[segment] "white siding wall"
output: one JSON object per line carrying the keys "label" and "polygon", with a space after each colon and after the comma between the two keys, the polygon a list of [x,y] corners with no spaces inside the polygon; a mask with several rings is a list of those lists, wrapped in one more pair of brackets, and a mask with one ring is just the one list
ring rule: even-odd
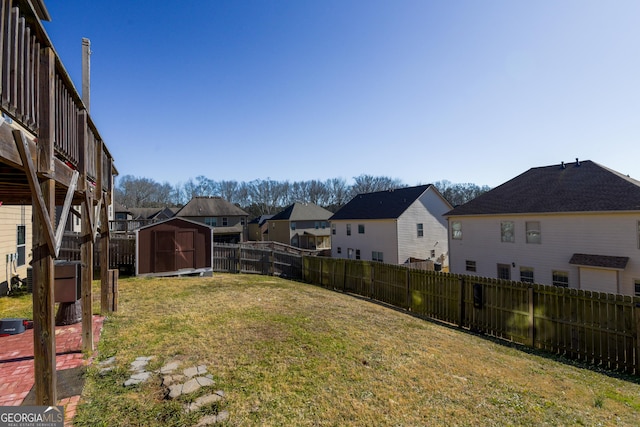
{"label": "white siding wall", "polygon": [[[494,216],[474,217],[449,217],[449,223],[459,220],[462,224],[462,240],[453,240],[449,234],[450,267],[451,272],[489,277],[497,277],[497,263],[515,265],[511,270],[511,279],[520,280],[520,267],[530,267],[534,269],[534,279],[536,283],[552,284],[552,270],[568,271],[569,275],[569,288],[583,288],[580,283],[579,267],[568,263],[574,253],[630,257],[626,270],[620,272],[620,290],[612,289],[607,291],[632,295],[634,291],[634,280],[640,280],[640,249],[638,249],[638,224],[640,213],[604,214],[567,214]],[[525,227],[526,221],[540,221],[541,231],[541,244],[526,244]],[[515,229],[515,243],[502,243],[500,236],[500,222],[506,220],[514,221]],[[465,260],[476,261],[477,271],[473,273],[465,270]]]}
{"label": "white siding wall", "polygon": [[0,270],[0,282],[6,282],[11,273],[16,274],[16,270],[10,270],[11,265],[7,263],[7,255],[16,253],[17,247],[17,225],[26,225],[25,264],[17,268],[17,274],[22,279],[26,278],[26,271],[32,259],[32,227],[31,223],[32,215],[32,206],[10,206],[4,205],[0,207],[0,262],[2,266]]}
{"label": "white siding wall", "polygon": [[[330,222],[336,226],[336,234],[331,236],[331,245],[332,257],[339,258],[348,258],[348,248],[354,249],[354,260],[356,248],[360,250],[361,260],[372,260],[372,251],[383,252],[383,262],[388,263],[398,264],[398,258],[396,220],[335,220]],[[358,224],[365,224],[365,234],[359,234],[358,232]],[[351,224],[351,236],[346,236],[346,224]],[[339,246],[341,249],[341,254],[337,253]]]}
{"label": "white siding wall", "polygon": [[[432,260],[437,261],[440,256],[444,255],[443,265],[448,265],[447,221],[442,215],[452,208],[439,196],[435,192],[428,190],[401,215],[398,222],[399,254],[399,263],[404,263],[411,257],[426,259],[430,258],[431,250],[435,250],[435,256]],[[423,237],[417,237],[417,223],[423,223]]]}

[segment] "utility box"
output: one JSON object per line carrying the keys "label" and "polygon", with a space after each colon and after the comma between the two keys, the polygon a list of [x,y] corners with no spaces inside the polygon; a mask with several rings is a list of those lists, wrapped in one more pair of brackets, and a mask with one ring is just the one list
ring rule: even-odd
{"label": "utility box", "polygon": [[54,300],[56,303],[77,302],[81,297],[81,263],[78,261],[56,261],[54,265],[55,272],[54,285]]}

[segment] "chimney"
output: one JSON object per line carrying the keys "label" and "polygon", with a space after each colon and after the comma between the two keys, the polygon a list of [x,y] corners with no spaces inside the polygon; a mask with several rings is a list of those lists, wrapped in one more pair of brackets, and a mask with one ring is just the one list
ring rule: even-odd
{"label": "chimney", "polygon": [[576,159],[576,167],[579,167],[580,165],[579,159],[577,157]]}
{"label": "chimney", "polygon": [[82,100],[85,106],[88,113],[90,112],[90,57],[91,53],[90,46],[90,40],[86,38],[82,38]]}

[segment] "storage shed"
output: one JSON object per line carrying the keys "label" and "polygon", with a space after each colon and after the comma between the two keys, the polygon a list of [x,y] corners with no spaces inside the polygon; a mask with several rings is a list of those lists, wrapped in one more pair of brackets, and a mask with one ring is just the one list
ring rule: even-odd
{"label": "storage shed", "polygon": [[206,275],[212,275],[212,257],[213,229],[206,224],[175,217],[140,228],[136,232],[136,276],[165,276],[199,274]]}

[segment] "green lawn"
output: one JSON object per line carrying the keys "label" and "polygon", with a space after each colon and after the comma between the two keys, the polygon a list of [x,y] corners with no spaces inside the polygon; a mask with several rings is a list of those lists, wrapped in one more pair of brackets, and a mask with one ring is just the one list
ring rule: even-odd
{"label": "green lawn", "polygon": [[[120,279],[119,312],[106,319],[98,350],[98,361],[115,355],[115,369],[100,375],[95,364],[90,368],[75,426],[192,426],[204,415],[228,410],[229,419],[221,425],[248,426],[375,426],[486,425],[637,425],[640,418],[640,386],[636,378],[619,378],[568,362],[532,354],[459,330],[418,319],[407,314],[360,299],[308,285],[265,276],[217,274],[212,278]],[[154,371],[170,361],[180,360],[184,367],[205,365],[216,384],[175,400],[167,400],[158,372],[147,382],[126,389],[122,384],[130,376],[129,365],[137,356],[153,356],[149,369]],[[189,414],[183,412],[183,405],[213,390],[224,390],[224,400]]]}

